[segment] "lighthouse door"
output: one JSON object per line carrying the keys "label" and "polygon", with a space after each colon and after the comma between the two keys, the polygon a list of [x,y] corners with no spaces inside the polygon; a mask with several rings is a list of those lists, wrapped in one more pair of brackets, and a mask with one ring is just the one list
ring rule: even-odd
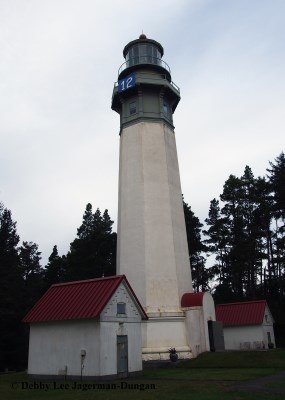
{"label": "lighthouse door", "polygon": [[118,376],[123,377],[127,377],[128,373],[128,339],[127,335],[118,335],[117,338],[117,370]]}

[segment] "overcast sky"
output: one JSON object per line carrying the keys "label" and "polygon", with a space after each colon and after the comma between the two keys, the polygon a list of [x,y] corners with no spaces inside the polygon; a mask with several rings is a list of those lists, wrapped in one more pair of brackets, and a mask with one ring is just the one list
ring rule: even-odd
{"label": "overcast sky", "polygon": [[110,107],[112,91],[119,66],[124,62],[122,50],[128,42],[139,37],[141,32],[161,43],[165,50],[164,59],[171,67],[173,81],[181,88],[181,100],[174,115],[174,120],[182,187],[185,200],[202,222],[207,216],[210,200],[222,193],[223,184],[230,174],[241,176],[247,164],[256,176],[264,175],[269,164],[284,150],[285,100],[285,0],[120,0],[0,0],[0,200],[12,212],[21,240],[37,242],[42,253],[44,264],[56,243],[60,254],[66,254],[81,222],[86,204],[90,202],[94,208],[107,209],[116,223],[117,215],[118,161],[119,149],[119,117]]}

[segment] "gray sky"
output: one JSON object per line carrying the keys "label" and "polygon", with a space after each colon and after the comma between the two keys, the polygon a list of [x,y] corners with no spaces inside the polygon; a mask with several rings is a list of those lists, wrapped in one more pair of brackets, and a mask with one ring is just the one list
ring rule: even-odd
{"label": "gray sky", "polygon": [[45,263],[52,250],[53,245],[57,243],[60,254],[66,254],[80,224],[87,203],[91,202],[94,208],[107,209],[115,222],[117,217],[118,156],[119,152],[119,117],[110,107],[113,85],[117,78],[117,70],[124,61],[122,51],[128,42],[137,38],[143,30],[147,37],[160,41],[165,51],[164,60],[170,65],[173,80],[181,89],[181,101],[174,115],[182,188],[185,200],[202,222],[207,216],[210,200],[220,195],[225,181],[231,173],[239,176],[243,174],[245,165],[249,165],[256,176],[264,175],[269,164],[284,150],[285,102],[285,0],[131,0],[0,0],[0,200],[11,210],[22,240],[37,242]]}

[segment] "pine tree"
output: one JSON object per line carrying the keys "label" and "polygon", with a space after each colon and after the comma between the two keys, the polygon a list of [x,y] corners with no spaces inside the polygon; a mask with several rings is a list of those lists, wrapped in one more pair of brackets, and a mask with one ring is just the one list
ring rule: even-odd
{"label": "pine tree", "polygon": [[213,271],[218,278],[219,285],[222,286],[228,287],[231,281],[231,278],[229,262],[229,241],[230,235],[229,230],[226,219],[223,216],[222,218],[219,204],[219,200],[214,198],[210,203],[210,205],[208,217],[205,221],[209,228],[203,231],[204,235],[209,238],[204,240],[208,248],[208,252],[212,253],[216,255],[215,259],[216,261],[213,266]]}
{"label": "pine tree", "polygon": [[36,243],[24,241],[22,245],[19,249],[20,263],[20,267],[22,275],[25,281],[34,276],[42,274],[42,270],[40,264],[41,256],[41,252],[38,251],[38,246]]}
{"label": "pine tree", "polygon": [[35,303],[39,298],[43,292],[43,270],[40,264],[41,256],[41,252],[39,252],[38,247],[36,243],[24,241],[22,245],[18,250],[19,258],[19,264],[21,273],[24,283],[24,302],[26,310],[29,310]]}
{"label": "pine tree", "polygon": [[16,228],[16,222],[12,221],[11,211],[0,205],[0,327],[0,369],[9,368],[14,368],[18,363],[19,353],[21,349],[19,341],[19,336],[21,332],[21,326],[20,319],[22,315],[22,309],[21,309],[23,289],[23,283],[19,266],[19,259],[16,247],[19,241],[19,237]]}
{"label": "pine tree", "polygon": [[44,277],[44,283],[46,288],[48,288],[53,284],[62,282],[66,281],[66,257],[64,256],[61,257],[59,256],[57,247],[56,244],[53,248],[51,255],[49,256],[48,263],[45,268]]}
{"label": "pine tree", "polygon": [[198,217],[196,217],[188,204],[183,201],[184,214],[185,218],[186,229],[190,262],[192,274],[193,287],[195,291],[204,291],[209,289],[209,282],[212,277],[212,269],[207,269],[205,263],[206,259],[203,255],[207,250],[206,246],[202,243],[201,234],[201,228],[204,226],[200,222]]}
{"label": "pine tree", "polygon": [[260,233],[255,224],[256,222],[254,214],[257,207],[256,190],[256,181],[250,167],[246,166],[242,178],[241,176],[242,190],[242,194],[241,203],[244,225],[244,269],[245,273],[244,292],[246,298],[254,298],[257,284],[257,266],[260,260],[259,246],[260,244]]}
{"label": "pine tree", "polygon": [[116,251],[116,233],[111,232],[113,223],[106,209],[102,216],[100,209],[98,209],[92,214],[92,205],[88,203],[84,214],[82,225],[77,229],[78,237],[71,243],[69,251],[66,258],[66,279],[71,280],[86,279],[104,276],[115,275]]}
{"label": "pine tree", "polygon": [[79,239],[86,239],[90,237],[92,235],[94,227],[94,216],[92,213],[92,206],[89,202],[86,206],[85,212],[84,212],[82,225],[78,228],[77,233]]}
{"label": "pine tree", "polygon": [[269,162],[271,168],[267,168],[269,183],[273,201],[272,210],[273,223],[271,224],[272,228],[272,234],[270,243],[271,261],[272,274],[270,276],[271,283],[270,286],[272,289],[272,276],[273,274],[274,288],[278,293],[277,296],[280,299],[285,296],[285,280],[284,276],[285,270],[285,156],[283,151],[275,160],[275,163]]}
{"label": "pine tree", "polygon": [[[223,192],[220,197],[223,202],[223,207],[220,212],[219,202],[215,199],[211,202],[209,216],[206,222],[209,228],[205,233],[209,238],[205,241],[210,245],[210,249],[216,256],[219,286],[218,284],[217,291],[218,295],[230,297],[231,301],[238,300],[255,298],[259,277],[262,277],[262,269],[264,254],[264,237],[268,222],[266,211],[267,209],[264,197],[260,199],[258,190],[265,190],[261,180],[256,180],[249,166],[246,166],[243,175],[239,178],[231,174],[224,185]],[[260,229],[260,223],[264,226],[263,230]],[[228,289],[230,286],[232,294]]]}
{"label": "pine tree", "polygon": [[274,203],[273,207],[274,213],[276,218],[281,218],[284,224],[285,216],[285,156],[283,151],[275,160],[275,165],[273,162],[269,162],[271,169],[269,167],[266,171],[270,173],[266,176],[268,177],[272,192],[274,193]]}
{"label": "pine tree", "polygon": [[228,265],[232,289],[235,295],[236,299],[242,300],[244,296],[244,292],[243,288],[245,277],[246,246],[245,225],[242,203],[241,199],[243,196],[241,179],[231,175],[230,176],[224,185],[223,192],[220,198],[224,202],[224,206],[221,211],[225,218],[230,234],[229,238]]}

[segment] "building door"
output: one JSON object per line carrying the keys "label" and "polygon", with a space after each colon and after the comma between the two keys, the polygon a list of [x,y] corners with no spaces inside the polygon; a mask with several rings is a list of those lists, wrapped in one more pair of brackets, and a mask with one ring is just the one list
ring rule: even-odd
{"label": "building door", "polygon": [[118,376],[123,377],[127,377],[128,375],[128,339],[127,335],[118,335],[117,338],[117,370]]}
{"label": "building door", "polygon": [[208,323],[209,342],[210,347],[210,351],[214,352],[215,350],[214,340],[213,325],[213,321],[211,320],[209,320]]}
{"label": "building door", "polygon": [[221,322],[217,321],[210,321],[212,320],[208,321],[208,327],[209,337],[210,351],[224,351],[225,349],[224,339],[223,330],[223,326]]}

